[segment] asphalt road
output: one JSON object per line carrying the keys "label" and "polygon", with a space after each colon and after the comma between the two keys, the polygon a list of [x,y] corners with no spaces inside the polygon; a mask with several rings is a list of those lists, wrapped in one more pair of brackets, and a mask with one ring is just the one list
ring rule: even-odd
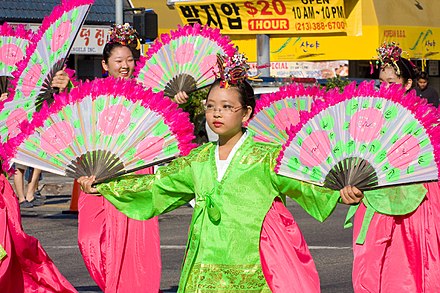
{"label": "asphalt road", "polygon": [[[36,208],[31,211],[22,214],[23,226],[27,233],[38,238],[47,252],[64,275],[75,287],[80,292],[102,292],[89,276],[81,257],[77,244],[77,215],[61,213],[69,210],[69,196],[48,196],[46,205]],[[333,215],[324,223],[319,223],[309,216],[297,205],[289,199],[288,207],[298,223],[305,237],[315,261],[320,276],[322,292],[333,292],[338,293],[353,292],[351,285],[351,268],[352,260],[351,237],[351,229],[346,230],[342,228],[347,208],[346,206],[338,206]],[[184,253],[188,227],[193,209],[189,207],[182,207],[177,210],[160,217],[161,242],[163,267],[161,287],[164,292],[176,292],[179,278],[181,263]]]}

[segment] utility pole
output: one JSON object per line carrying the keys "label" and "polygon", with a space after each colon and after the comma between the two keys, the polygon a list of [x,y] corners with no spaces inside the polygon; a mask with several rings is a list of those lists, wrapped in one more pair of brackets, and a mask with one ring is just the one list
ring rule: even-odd
{"label": "utility pole", "polygon": [[118,24],[123,24],[124,19],[123,14],[123,0],[115,0],[115,23]]}
{"label": "utility pole", "polygon": [[270,77],[270,39],[269,35],[265,34],[258,34],[256,35],[257,43],[257,62],[258,72],[260,75],[260,77]]}

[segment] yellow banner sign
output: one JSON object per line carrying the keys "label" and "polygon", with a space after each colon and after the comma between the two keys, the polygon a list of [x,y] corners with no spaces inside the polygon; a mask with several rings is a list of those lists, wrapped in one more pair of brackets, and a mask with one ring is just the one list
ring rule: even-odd
{"label": "yellow banner sign", "polygon": [[193,23],[197,22],[201,24],[219,28],[225,34],[297,34],[336,33],[346,32],[347,26],[344,5],[344,0],[267,0],[226,2],[221,0],[209,2],[188,2],[176,3],[177,8],[183,23]]}

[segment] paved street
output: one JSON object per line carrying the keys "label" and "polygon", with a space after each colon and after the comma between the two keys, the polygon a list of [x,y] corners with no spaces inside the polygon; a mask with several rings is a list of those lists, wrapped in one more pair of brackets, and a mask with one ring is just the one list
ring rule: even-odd
{"label": "paved street", "polygon": [[[83,262],[77,246],[77,215],[61,213],[69,210],[70,195],[48,195],[46,205],[34,208],[32,212],[23,213],[23,227],[27,233],[38,238],[47,252],[67,279],[76,287],[79,292],[101,292],[98,287],[89,276]],[[289,200],[288,207],[295,217],[301,228],[309,245],[320,275],[322,292],[352,292],[351,285],[351,264],[352,260],[351,239],[351,230],[344,230],[342,227],[346,211],[346,206],[339,206],[329,220],[324,223],[318,223],[305,213],[293,201]],[[180,271],[180,267],[186,241],[186,235],[192,212],[192,207],[184,207],[160,217],[161,242],[163,266],[161,289],[165,292],[176,292]],[[56,192],[66,193],[71,188],[68,184],[66,188],[57,187]],[[51,192],[51,184],[48,184],[46,192]],[[61,180],[58,184],[62,184]]]}

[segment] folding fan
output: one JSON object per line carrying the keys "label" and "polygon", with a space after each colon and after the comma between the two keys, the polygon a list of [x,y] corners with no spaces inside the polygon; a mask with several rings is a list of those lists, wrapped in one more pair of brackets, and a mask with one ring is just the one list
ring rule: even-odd
{"label": "folding fan", "polygon": [[[24,132],[9,140],[5,145],[8,161],[21,163],[50,172],[75,178],[82,176],[96,175],[98,180],[139,169],[146,165],[150,165],[172,159],[180,154],[187,154],[195,145],[191,143],[193,136],[193,126],[189,121],[189,116],[174,103],[160,93],[154,93],[131,80],[109,78],[84,83],[67,94],[61,94],[49,108],[45,104],[40,112],[36,112],[29,126],[23,125]],[[6,162],[5,171],[12,162]]]}
{"label": "folding fan", "polygon": [[302,112],[301,123],[291,129],[288,140],[279,156],[276,173],[338,190],[347,185],[352,185],[364,190],[387,186],[438,180],[439,172],[439,136],[438,115],[436,109],[417,96],[412,92],[406,95],[401,85],[389,86],[384,85],[377,91],[372,83],[363,83],[356,89],[355,84],[348,85],[342,94],[332,91],[320,107],[314,107],[310,113]]}
{"label": "folding fan", "polygon": [[27,47],[28,47],[33,36],[32,32],[25,29],[24,26],[20,25],[13,27],[5,23],[2,25],[0,25],[0,93],[3,93],[7,91],[9,78],[12,77],[12,73],[17,69],[17,63],[25,58],[26,51]]}
{"label": "folding fan", "polygon": [[277,92],[263,95],[257,100],[254,117],[250,120],[247,126],[249,130],[255,133],[255,139],[283,144],[287,141],[288,137],[287,132],[292,126],[298,124],[300,120],[300,111],[310,111],[311,107],[315,100],[322,100],[325,91],[316,86],[310,87],[305,87],[300,84],[291,84],[280,88]]}
{"label": "folding fan", "polygon": [[31,117],[36,108],[40,107],[43,101],[52,99],[52,93],[56,91],[50,85],[55,73],[63,68],[65,60],[68,55],[76,37],[91,6],[94,0],[78,0],[72,1],[64,0],[60,6],[55,7],[51,14],[45,18],[36,36],[26,52],[26,58],[18,64],[18,69],[13,73],[14,77],[12,81],[14,88],[9,98],[4,103],[0,104],[0,135],[3,143],[9,137],[13,137],[16,133],[20,122]]}
{"label": "folding fan", "polygon": [[202,27],[198,23],[181,27],[175,31],[171,31],[170,34],[162,34],[160,38],[156,40],[147,52],[147,57],[141,57],[135,71],[135,75],[138,81],[146,86],[151,88],[155,92],[164,91],[166,96],[172,97],[180,91],[184,91],[188,93],[211,84],[215,79],[214,70],[217,60],[217,54],[232,56],[236,50],[234,48],[228,37],[221,35],[218,29],[213,29],[206,26]]}

